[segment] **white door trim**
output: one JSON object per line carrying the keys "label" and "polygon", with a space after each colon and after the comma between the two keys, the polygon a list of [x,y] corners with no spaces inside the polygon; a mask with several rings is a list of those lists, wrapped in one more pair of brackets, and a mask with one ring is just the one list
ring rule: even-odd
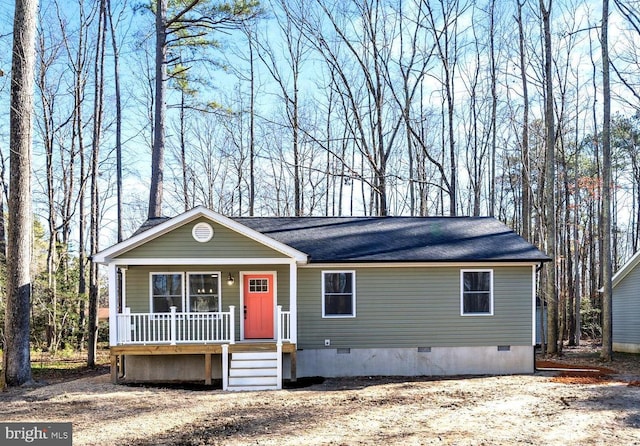
{"label": "white door trim", "polygon": [[273,289],[273,323],[274,331],[272,339],[276,339],[277,321],[277,305],[278,301],[277,294],[277,271],[240,271],[239,275],[240,279],[239,289],[240,299],[239,318],[240,316],[240,340],[245,341],[244,326],[244,279],[245,275],[272,275],[273,281],[272,285]]}

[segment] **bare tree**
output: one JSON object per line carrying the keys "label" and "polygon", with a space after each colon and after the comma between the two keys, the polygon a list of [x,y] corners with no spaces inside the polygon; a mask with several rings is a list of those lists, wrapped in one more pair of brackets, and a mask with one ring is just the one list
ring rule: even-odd
{"label": "bare tree", "polygon": [[[102,121],[104,109],[104,77],[107,23],[106,0],[100,0],[99,4],[97,45],[94,62],[94,96],[92,142],[90,176],[91,180],[90,207],[90,251],[92,255],[99,251],[99,242],[98,238],[100,219],[99,210],[100,206],[99,185],[99,157],[102,134]],[[95,366],[97,358],[99,281],[98,266],[94,261],[89,264],[89,300],[87,365],[91,367]]]}
{"label": "bare tree", "polygon": [[368,0],[357,1],[343,9],[341,2],[331,4],[318,1],[314,2],[318,7],[317,16],[306,10],[303,17],[297,16],[296,20],[304,29],[306,36],[323,57],[331,76],[331,85],[335,86],[345,105],[346,121],[349,136],[360,153],[361,164],[368,167],[368,174],[362,170],[359,179],[364,188],[366,183],[370,188],[369,200],[363,196],[363,205],[368,202],[372,214],[387,215],[389,211],[387,186],[388,176],[387,166],[396,144],[403,121],[402,114],[386,115],[389,95],[385,79],[385,67],[389,62],[392,48],[390,31],[386,27],[389,12],[379,2]]}
{"label": "bare tree", "polygon": [[182,44],[201,45],[204,37],[211,31],[232,28],[252,17],[258,12],[257,1],[235,0],[214,5],[210,0],[186,0],[169,4],[168,0],[155,0],[155,33],[156,39],[155,72],[155,100],[151,172],[148,218],[158,217],[162,215],[165,137],[166,96],[168,64],[176,62],[168,59],[170,48]]}
{"label": "bare tree", "polygon": [[[449,198],[449,214],[453,216],[457,215],[457,194],[458,174],[454,112],[455,108],[455,91],[456,73],[459,57],[458,49],[459,29],[459,18],[471,5],[471,3],[458,0],[441,0],[434,2],[423,0],[423,5],[428,11],[427,15],[430,29],[434,36],[437,53],[442,65],[443,78],[439,80],[443,89],[443,114],[446,114],[446,136],[443,131],[443,155],[448,151],[449,173],[448,192]],[[439,11],[435,10],[434,3],[439,7]]]}
{"label": "bare tree", "polygon": [[522,10],[525,1],[516,0],[517,6],[517,13],[516,20],[518,24],[519,60],[520,75],[522,86],[523,110],[522,114],[523,118],[521,143],[522,153],[522,212],[521,216],[522,224],[522,236],[527,240],[531,240],[531,232],[530,228],[531,218],[530,212],[531,202],[530,169],[529,146],[529,101],[527,71],[525,48],[525,40]]}
{"label": "bare tree", "polygon": [[106,6],[111,37],[111,45],[113,53],[114,84],[115,90],[116,120],[116,155],[117,211],[117,242],[123,241],[123,230],[122,226],[123,210],[122,160],[122,112],[120,80],[119,49],[116,36],[116,27],[114,24],[114,16],[111,4],[111,0],[107,0]]}
{"label": "bare tree", "polygon": [[602,148],[603,154],[603,177],[602,216],[601,216],[603,239],[601,257],[601,263],[603,268],[602,279],[603,288],[602,305],[602,347],[600,356],[603,361],[612,361],[612,341],[612,257],[611,234],[611,207],[612,199],[611,184],[612,180],[611,151],[611,104],[609,55],[608,46],[609,0],[603,0],[602,13],[601,51],[602,49],[603,114]]}
{"label": "bare tree", "polygon": [[32,285],[30,271],[32,248],[31,238],[32,232],[31,189],[32,129],[35,57],[35,41],[38,0],[16,0],[15,7],[12,63],[10,125],[10,181],[8,238],[7,255],[7,296],[5,318],[5,335],[3,374],[4,384],[11,386],[18,386],[32,381],[30,359],[30,326],[29,313]]}
{"label": "bare tree", "polygon": [[555,194],[555,136],[552,58],[551,29],[551,12],[553,0],[538,0],[542,19],[544,47],[545,115],[546,143],[544,185],[545,230],[547,254],[554,260],[547,265],[545,292],[547,303],[547,353],[554,355],[558,352],[558,298],[556,284],[556,212],[555,205],[556,201]]}
{"label": "bare tree", "polygon": [[[250,40],[250,46],[255,45],[258,49],[257,54],[270,74],[280,90],[285,107],[287,126],[291,131],[291,144],[293,156],[294,210],[296,217],[304,214],[304,199],[301,176],[301,161],[300,96],[300,89],[299,84],[302,67],[309,49],[300,27],[296,25],[294,15],[304,13],[304,9],[296,11],[292,10],[297,3],[283,0],[271,0],[271,6],[279,8],[275,19],[283,47],[278,52],[272,47],[267,39],[255,39]],[[253,74],[251,78],[251,115],[255,115],[254,99]],[[255,144],[253,140],[253,118],[251,118],[251,138],[250,145],[252,152]],[[273,35],[273,30],[269,29],[268,35]],[[250,47],[250,56],[253,57],[253,53]],[[253,73],[253,59],[251,59],[252,69]],[[296,7],[301,8],[300,3]],[[284,57],[278,55],[284,53]],[[251,38],[251,34],[246,35]]]}

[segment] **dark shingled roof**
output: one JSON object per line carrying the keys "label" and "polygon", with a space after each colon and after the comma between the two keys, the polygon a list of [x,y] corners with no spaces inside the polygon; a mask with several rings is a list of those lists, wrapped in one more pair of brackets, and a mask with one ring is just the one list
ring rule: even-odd
{"label": "dark shingled roof", "polygon": [[497,220],[487,217],[244,217],[233,220],[309,255],[310,262],[426,262],[489,261],[550,261],[549,257]]}
{"label": "dark shingled roof", "polygon": [[[308,255],[311,263],[326,262],[452,262],[529,261],[539,262],[550,261],[549,257],[521,237],[505,225],[493,218],[487,217],[237,217],[231,219]],[[135,234],[145,231],[169,219],[162,217],[148,220]]]}
{"label": "dark shingled roof", "polygon": [[130,236],[133,237],[153,228],[158,225],[166,221],[171,220],[171,217],[155,217],[147,219],[134,233]]}

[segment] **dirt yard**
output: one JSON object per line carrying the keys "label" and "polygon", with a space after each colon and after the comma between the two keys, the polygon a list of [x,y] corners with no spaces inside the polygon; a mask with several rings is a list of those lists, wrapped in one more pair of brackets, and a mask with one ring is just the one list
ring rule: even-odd
{"label": "dirt yard", "polygon": [[[522,376],[434,378],[385,378],[331,379],[302,388],[268,392],[228,393],[217,390],[136,387],[110,384],[108,375],[103,373],[28,389],[15,389],[0,394],[0,421],[73,421],[74,445],[302,445],[640,445],[640,355],[618,355],[616,361],[601,371],[544,371]],[[567,352],[565,357],[553,363],[539,363],[546,367],[557,368],[568,366],[590,369],[601,366],[596,354],[583,350]]]}

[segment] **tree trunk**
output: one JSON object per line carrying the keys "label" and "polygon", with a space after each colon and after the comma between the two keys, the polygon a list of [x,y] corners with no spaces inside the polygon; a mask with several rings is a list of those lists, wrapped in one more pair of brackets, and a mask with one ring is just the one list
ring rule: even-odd
{"label": "tree trunk", "polygon": [[496,193],[495,188],[496,174],[497,118],[497,76],[495,46],[495,0],[491,0],[490,28],[491,80],[491,153],[490,160],[491,158],[490,179],[489,177],[490,184],[489,215],[493,217],[495,214],[495,197]]}
{"label": "tree trunk", "polygon": [[189,210],[189,203],[188,172],[186,146],[186,134],[185,111],[186,105],[184,88],[180,88],[180,98],[179,119],[180,131],[179,135],[180,145],[180,156],[182,176],[182,186],[183,208],[185,212]]}
{"label": "tree trunk", "polygon": [[18,386],[32,381],[30,362],[30,314],[31,282],[30,272],[32,247],[31,172],[32,144],[32,128],[37,7],[37,0],[16,0],[13,33],[10,122],[10,191],[8,207],[9,223],[8,227],[7,294],[5,317],[5,335],[3,377],[6,385]]}
{"label": "tree trunk", "polygon": [[603,292],[602,297],[602,348],[600,357],[604,361],[612,361],[612,287],[611,204],[612,200],[611,187],[612,178],[611,171],[611,152],[610,129],[611,112],[610,107],[611,100],[610,95],[608,38],[608,27],[609,5],[608,0],[603,0],[601,41],[603,72],[603,124],[602,139],[603,161],[603,174],[602,217],[602,234],[603,238],[601,255]]}
{"label": "tree trunk", "polygon": [[545,77],[545,111],[546,147],[544,189],[545,215],[547,247],[547,253],[553,260],[547,264],[548,273],[546,282],[547,316],[547,330],[548,354],[555,355],[558,351],[558,299],[556,283],[556,224],[555,201],[555,137],[552,74],[552,62],[550,17],[552,0],[548,0],[548,7],[544,5],[544,0],[540,0],[540,8],[543,21],[544,43],[545,49],[544,53]]}
{"label": "tree trunk", "polygon": [[116,116],[116,172],[117,194],[117,242],[123,241],[122,216],[122,208],[123,204],[122,189],[122,144],[121,140],[122,134],[122,114],[121,97],[119,67],[119,50],[117,45],[115,27],[113,21],[113,16],[111,8],[111,0],[107,0],[107,10],[110,28],[114,65],[114,78],[115,94]]}
{"label": "tree trunk", "polygon": [[531,219],[530,215],[531,202],[529,146],[529,102],[528,91],[527,70],[525,58],[525,40],[522,13],[522,8],[523,4],[518,0],[517,4],[518,12],[519,44],[520,56],[519,54],[521,80],[522,84],[523,104],[522,150],[522,213],[521,217],[522,221],[522,236],[529,241],[531,240],[531,232],[530,225]]}
{"label": "tree trunk", "polygon": [[[90,234],[90,250],[92,255],[98,252],[99,212],[99,189],[98,185],[99,177],[99,153],[103,112],[105,36],[106,30],[106,0],[100,0],[100,11],[98,25],[98,32],[96,57],[94,66],[95,74],[94,120],[91,165],[91,199]],[[91,262],[89,266],[89,301],[87,366],[95,367],[97,356],[98,324],[97,318],[98,314],[99,285],[98,268],[96,262]]]}
{"label": "tree trunk", "polygon": [[[5,267],[6,265],[6,236],[5,213],[0,211],[0,268]],[[1,170],[0,177],[0,210],[4,210],[5,194],[5,182],[4,169]]]}
{"label": "tree trunk", "polygon": [[254,62],[254,50],[252,40],[250,36],[249,40],[250,62],[250,104],[249,155],[249,195],[248,200],[249,216],[254,216],[255,208],[255,126],[255,78],[256,76]]}
{"label": "tree trunk", "polygon": [[155,23],[156,29],[155,80],[155,100],[151,173],[148,218],[162,217],[163,183],[165,132],[165,117],[166,105],[165,101],[167,65],[166,57],[167,47],[167,26],[166,22],[167,0],[156,0],[156,18]]}

